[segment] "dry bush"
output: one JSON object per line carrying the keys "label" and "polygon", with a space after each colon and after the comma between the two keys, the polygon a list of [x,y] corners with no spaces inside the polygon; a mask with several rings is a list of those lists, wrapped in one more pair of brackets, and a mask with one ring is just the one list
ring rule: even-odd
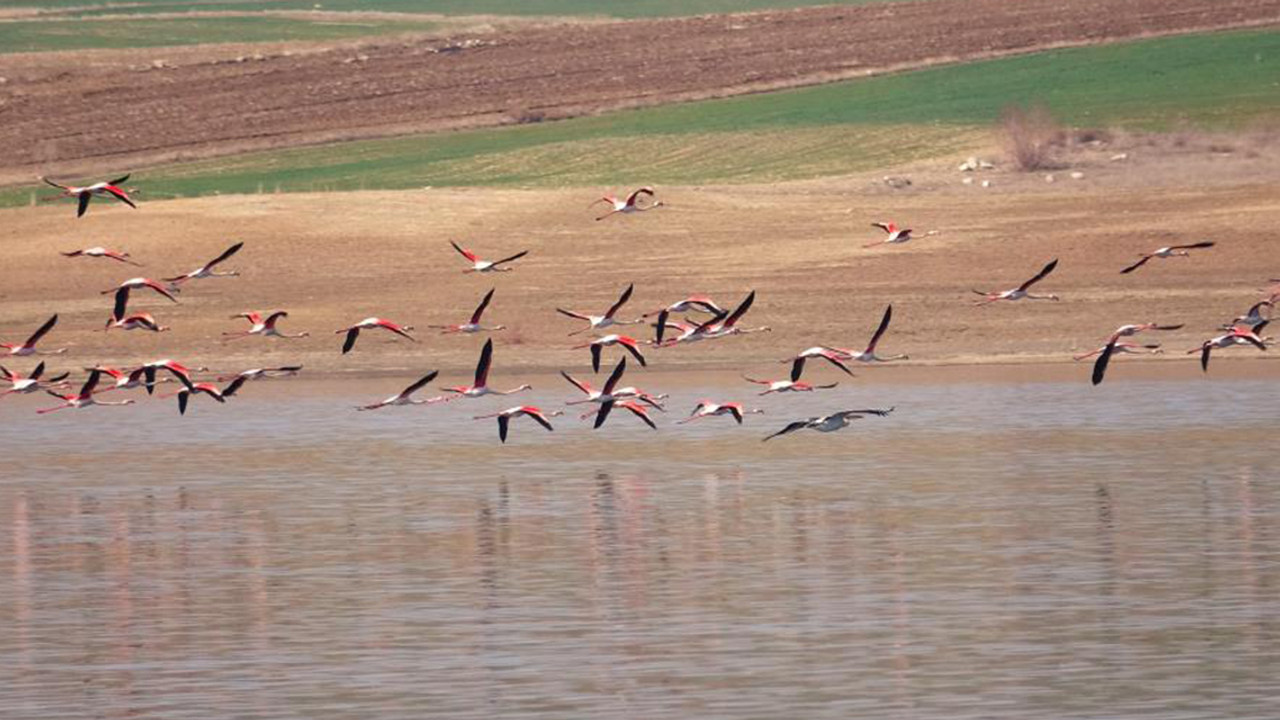
{"label": "dry bush", "polygon": [[1006,150],[1018,168],[1024,171],[1035,171],[1054,167],[1052,155],[1055,146],[1061,144],[1065,135],[1061,127],[1046,107],[1041,104],[1028,107],[1010,106],[1002,110],[1000,122]]}

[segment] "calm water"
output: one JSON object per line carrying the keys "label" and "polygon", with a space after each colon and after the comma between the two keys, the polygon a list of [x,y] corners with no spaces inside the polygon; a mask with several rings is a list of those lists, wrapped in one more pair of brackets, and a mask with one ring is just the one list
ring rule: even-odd
{"label": "calm water", "polygon": [[[353,398],[298,379],[255,383],[225,408],[199,401],[181,421],[169,404],[31,415],[43,401],[8,398],[0,412],[0,718],[224,718],[601,717],[1008,718],[1274,718],[1280,715],[1280,474],[1276,444],[1280,394],[1274,381],[1134,382],[1095,390],[1084,384],[863,386],[804,397],[769,398],[741,430],[722,418],[652,431],[620,413],[598,434],[563,416],[552,435],[522,420],[507,447],[498,445],[494,424],[468,418],[514,404],[501,398],[355,414],[348,406],[391,394],[402,382]],[[893,404],[898,412],[833,435],[801,433],[762,444],[758,439],[796,416]],[[703,392],[681,392],[661,424],[688,410]],[[567,395],[558,388],[526,399],[553,408]],[[288,405],[282,393],[300,390],[307,399]]]}

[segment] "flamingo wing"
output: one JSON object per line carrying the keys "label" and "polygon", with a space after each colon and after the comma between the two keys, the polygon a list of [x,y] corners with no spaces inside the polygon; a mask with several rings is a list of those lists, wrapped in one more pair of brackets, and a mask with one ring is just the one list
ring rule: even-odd
{"label": "flamingo wing", "polygon": [[242,242],[237,242],[222,252],[222,253],[204,266],[207,268],[211,268],[228,259],[239,251],[243,247],[244,243]]}
{"label": "flamingo wing", "polygon": [[353,327],[348,330],[342,348],[342,354],[346,354],[353,348],[360,333],[360,327]]}
{"label": "flamingo wing", "polygon": [[123,175],[125,176],[114,179],[108,181],[107,185],[117,186],[123,183],[128,181],[130,174]]}
{"label": "flamingo wing", "polygon": [[755,298],[755,292],[754,289],[723,323],[725,327],[730,327],[735,323],[749,310],[753,303]]}
{"label": "flamingo wing", "polygon": [[626,205],[631,206],[635,206],[640,196],[645,195],[652,197],[655,195],[653,188],[649,186],[645,186],[637,189],[628,195],[626,199]]}
{"label": "flamingo wing", "polygon": [[127,194],[121,189],[117,187],[113,183],[105,186],[104,189],[117,199],[122,202],[135,209],[137,206]]}
{"label": "flamingo wing", "polygon": [[554,431],[554,428],[547,418],[538,410],[531,408],[526,408],[523,413],[531,418],[549,431]]}
{"label": "flamingo wing", "polygon": [[613,390],[624,374],[626,370],[626,358],[624,357],[619,362],[603,387],[602,393],[607,395],[612,394]]}
{"label": "flamingo wing", "polygon": [[657,430],[656,425],[643,408],[631,402],[622,403],[622,406],[644,422],[652,429]]}
{"label": "flamingo wing", "polygon": [[802,356],[797,356],[793,362],[790,376],[791,382],[797,382],[799,381],[804,369],[806,359]]}
{"label": "flamingo wing", "polygon": [[474,387],[485,387],[487,383],[487,376],[491,365],[493,350],[493,346],[492,339],[489,339],[484,346],[476,368],[474,379]]}
{"label": "flamingo wing", "polygon": [[[45,368],[45,362],[41,361],[31,373],[28,377],[33,380],[38,380],[44,372]],[[5,374],[8,375],[8,371],[5,371]]]}
{"label": "flamingo wing", "polygon": [[462,248],[455,241],[450,241],[450,243],[454,249],[471,262],[477,262],[478,258],[475,254]]}
{"label": "flamingo wing", "polygon": [[505,443],[508,433],[510,420],[510,416],[504,415],[498,415],[497,420],[499,431],[499,435],[501,442]]}
{"label": "flamingo wing", "polygon": [[852,377],[854,375],[848,367],[840,360],[834,356],[829,354],[822,354],[821,357],[837,367],[844,372]]}
{"label": "flamingo wing", "polygon": [[[282,318],[288,317],[288,311],[276,311],[267,317],[264,324],[269,326],[272,325],[277,321]],[[257,320],[253,320],[256,325]]]}
{"label": "flamingo wing", "polygon": [[486,294],[471,316],[470,323],[474,325],[479,324],[482,316],[490,301],[496,289],[495,287]]}
{"label": "flamingo wing", "polygon": [[47,184],[59,189],[68,190],[68,186],[62,185],[55,182],[46,178],[41,177],[41,180]]}
{"label": "flamingo wing", "polygon": [[890,323],[892,316],[892,305],[890,304],[883,315],[882,319],[867,348],[867,352],[874,352],[876,346],[887,329]]}
{"label": "flamingo wing", "polygon": [[33,346],[56,325],[59,316],[55,313],[51,318],[44,323],[39,329],[28,338],[25,344],[27,346]]}
{"label": "flamingo wing", "polygon": [[604,423],[614,406],[615,402],[611,400],[602,403],[597,413],[594,423],[594,429],[599,429]]}
{"label": "flamingo wing", "polygon": [[1212,344],[1207,342],[1202,346],[1201,355],[1201,364],[1203,372],[1207,372],[1209,362],[1212,348]]}
{"label": "flamingo wing", "polygon": [[808,427],[814,422],[819,419],[815,417],[804,420],[794,421],[785,426],[783,429],[776,432],[763,438],[762,442],[776,437],[794,432]]}
{"label": "flamingo wing", "polygon": [[180,415],[185,415],[185,411],[189,401],[190,391],[179,391],[177,397]]}
{"label": "flamingo wing", "polygon": [[628,352],[640,363],[642,367],[647,367],[646,360],[634,343],[628,343],[621,343]]}
{"label": "flamingo wing", "polygon": [[605,315],[606,318],[612,318],[616,312],[628,302],[631,297],[634,287],[634,282],[627,287],[618,300],[609,308]]}
{"label": "flamingo wing", "polygon": [[79,393],[80,397],[87,397],[91,395],[98,384],[101,376],[101,371],[96,368],[90,371],[90,374],[81,388]]}
{"label": "flamingo wing", "polygon": [[1096,386],[1102,382],[1111,357],[1113,355],[1116,345],[1116,341],[1112,339],[1105,347],[1095,362],[1092,373],[1092,384]]}
{"label": "flamingo wing", "polygon": [[1216,243],[1211,241],[1204,241],[1185,245],[1177,245],[1169,247],[1171,250],[1194,249],[1201,249],[1213,247]]}
{"label": "flamingo wing", "polygon": [[585,394],[590,395],[592,394],[592,390],[589,384],[584,383],[572,377],[566,372],[562,370],[560,373],[565,379]]}
{"label": "flamingo wing", "polygon": [[656,326],[654,346],[658,346],[662,344],[669,313],[665,308],[659,314]]}
{"label": "flamingo wing", "polygon": [[410,395],[419,390],[426,385],[434,380],[438,375],[438,371],[433,371],[407,387],[402,391],[401,395],[406,396]]}
{"label": "flamingo wing", "polygon": [[1022,284],[1018,289],[1025,292],[1030,287],[1044,278],[1052,272],[1056,267],[1058,260],[1054,259],[1047,264],[1042,270],[1033,277]]}
{"label": "flamingo wing", "polygon": [[1148,262],[1154,255],[1144,255],[1139,261],[1121,270],[1119,274],[1128,274],[1138,269]]}
{"label": "flamingo wing", "polygon": [[497,266],[511,262],[521,258],[528,254],[529,250],[526,250],[509,257],[493,262],[492,265]]}
{"label": "flamingo wing", "polygon": [[598,344],[590,344],[590,350],[592,357],[592,363],[593,371],[597,373],[599,372],[600,362],[601,358],[602,346]]}
{"label": "flamingo wing", "polygon": [[572,318],[590,321],[591,320],[588,316],[578,313],[560,308],[556,308],[556,311],[561,314]]}
{"label": "flamingo wing", "polygon": [[225,398],[234,396],[247,380],[248,381],[248,376],[241,375],[233,379],[228,386],[221,391],[221,397]]}

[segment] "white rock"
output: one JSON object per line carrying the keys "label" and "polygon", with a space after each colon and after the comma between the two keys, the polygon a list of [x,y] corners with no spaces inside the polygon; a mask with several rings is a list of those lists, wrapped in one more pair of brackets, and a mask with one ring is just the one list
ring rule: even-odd
{"label": "white rock", "polygon": [[1129,156],[1128,153],[1119,153],[1110,157],[1110,161],[1115,162],[1123,161],[1127,160]]}
{"label": "white rock", "polygon": [[992,182],[989,180],[983,180],[980,185],[984,188],[988,188],[992,186]]}
{"label": "white rock", "polygon": [[1078,180],[1084,178],[1084,173],[1078,171],[1074,171],[1069,174],[1072,180]]}
{"label": "white rock", "polygon": [[1049,174],[1045,175],[1044,179],[1047,183],[1051,183],[1055,182],[1055,176],[1052,174]]}
{"label": "white rock", "polygon": [[994,169],[996,166],[992,163],[985,160],[979,161],[979,168],[984,169]]}
{"label": "white rock", "polygon": [[974,178],[970,177],[966,177],[961,180],[962,184],[967,185],[972,185],[974,181]]}

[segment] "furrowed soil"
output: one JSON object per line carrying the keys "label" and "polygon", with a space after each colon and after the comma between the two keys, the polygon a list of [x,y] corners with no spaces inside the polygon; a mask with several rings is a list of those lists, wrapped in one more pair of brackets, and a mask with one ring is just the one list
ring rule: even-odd
{"label": "furrowed soil", "polygon": [[1018,0],[935,0],[886,4],[616,23],[574,23],[353,44],[288,52],[282,45],[246,58],[244,49],[90,51],[0,56],[0,164],[0,184],[29,181],[33,175],[64,176],[263,149],[358,138],[555,119],[617,109],[768,90],[950,62],[1162,34],[1272,24],[1280,20],[1280,0]]}

